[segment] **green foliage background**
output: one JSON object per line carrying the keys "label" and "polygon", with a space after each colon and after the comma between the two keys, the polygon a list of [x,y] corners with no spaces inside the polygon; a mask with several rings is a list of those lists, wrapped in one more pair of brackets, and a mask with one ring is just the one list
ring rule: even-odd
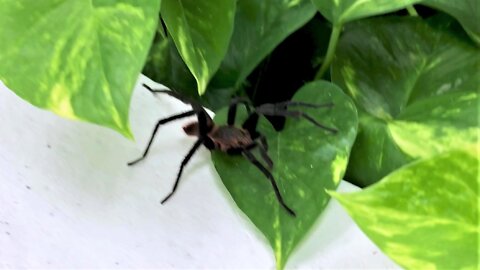
{"label": "green foliage background", "polygon": [[[128,110],[133,87],[141,70],[150,77],[216,111],[218,123],[224,123],[226,111],[218,109],[228,104],[232,95],[249,95],[255,105],[262,94],[264,101],[276,102],[281,97],[320,103],[335,102],[335,109],[310,113],[317,119],[340,130],[337,135],[327,134],[303,121],[288,119],[282,132],[275,131],[266,119],[261,119],[259,129],[267,136],[276,166],[273,170],[285,197],[298,210],[299,218],[293,219],[282,212],[264,178],[244,160],[219,153],[212,154],[213,161],[222,180],[237,204],[268,239],[275,253],[278,268],[283,268],[297,245],[321,213],[330,198],[324,188],[333,190],[342,178],[364,187],[373,185],[358,193],[346,195],[330,193],[337,198],[371,239],[400,265],[409,269],[440,268],[474,269],[478,264],[478,198],[480,77],[480,0],[339,0],[335,1],[307,0],[214,0],[210,1],[162,0],[70,0],[20,1],[0,0],[0,80],[20,97],[38,107],[50,110],[64,117],[86,121],[112,128],[128,137],[132,137],[128,121]],[[304,68],[289,64],[288,55],[310,51],[307,44],[301,44],[293,49],[285,49],[291,38],[300,32],[314,43],[312,53],[305,62],[316,78],[296,77],[295,72]],[[285,70],[299,82],[291,84]],[[298,90],[288,87],[299,84],[306,84]],[[285,82],[279,86],[268,81]]]}
{"label": "green foliage background", "polygon": [[22,98],[39,107],[50,110],[64,117],[83,120],[113,128],[128,137],[132,137],[128,121],[128,111],[133,87],[144,64],[156,26],[160,2],[147,0],[124,0],[120,1],[98,0],[92,1],[58,0],[38,1],[34,0],[20,1],[0,0],[0,80]]}

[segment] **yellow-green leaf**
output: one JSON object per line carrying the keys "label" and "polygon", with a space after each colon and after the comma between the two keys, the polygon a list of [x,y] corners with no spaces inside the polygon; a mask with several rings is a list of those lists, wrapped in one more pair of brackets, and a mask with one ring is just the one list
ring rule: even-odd
{"label": "yellow-green leaf", "polygon": [[332,80],[341,86],[354,100],[359,110],[360,125],[359,134],[353,149],[346,176],[362,186],[376,182],[393,170],[415,159],[429,156],[452,148],[472,145],[479,140],[480,129],[479,124],[480,51],[468,38],[456,22],[446,17],[437,17],[427,22],[421,19],[392,17],[371,19],[352,23],[347,27],[339,43],[336,58],[332,66]]}
{"label": "yellow-green leaf", "polygon": [[162,5],[162,17],[175,44],[182,58],[197,81],[197,90],[200,95],[204,94],[207,87],[208,83],[219,67],[221,62],[227,51],[229,43],[233,30],[233,26],[236,4],[236,0],[214,0],[202,1],[180,0],[163,0]]}
{"label": "yellow-green leaf", "polygon": [[479,178],[480,152],[473,149],[467,150],[457,150],[445,153],[410,164],[394,172],[383,179],[378,183],[360,192],[345,194],[331,193],[344,207],[364,232],[391,258],[406,269],[478,269],[479,263],[479,239],[480,235],[479,218]]}
{"label": "yellow-green leaf", "polygon": [[128,110],[132,90],[144,63],[156,27],[160,2],[148,0],[91,0],[87,1],[69,0],[30,0],[20,1],[0,0],[0,79],[19,96],[36,106],[50,110],[64,117],[83,120],[112,128],[131,138],[128,120]]}

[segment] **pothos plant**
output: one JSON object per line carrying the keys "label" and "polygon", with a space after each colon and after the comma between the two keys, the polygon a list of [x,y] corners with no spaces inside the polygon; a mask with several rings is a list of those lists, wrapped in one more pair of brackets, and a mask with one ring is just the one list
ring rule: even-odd
{"label": "pothos plant", "polygon": [[[401,266],[411,269],[476,269],[479,259],[479,169],[480,4],[479,0],[336,0],[219,0],[199,1],[177,0],[28,0],[20,1],[0,0],[0,79],[19,96],[36,106],[50,110],[64,117],[82,120],[111,128],[132,139],[128,116],[132,89],[141,71],[149,77],[198,101],[216,112],[216,121],[221,122],[226,118],[225,106],[233,95],[246,95],[256,104],[293,99],[335,103],[333,110],[313,112],[315,117],[339,130],[334,137],[300,121],[279,119],[261,119],[259,129],[267,136],[275,166],[274,174],[285,197],[298,212],[295,219],[282,211],[263,175],[244,160],[214,152],[212,159],[219,175],[238,206],[267,238],[275,254],[277,267],[283,269],[289,256],[324,209],[331,196],[337,199],[369,237],[389,256]],[[334,191],[341,178],[365,188],[353,194],[339,194]]]}

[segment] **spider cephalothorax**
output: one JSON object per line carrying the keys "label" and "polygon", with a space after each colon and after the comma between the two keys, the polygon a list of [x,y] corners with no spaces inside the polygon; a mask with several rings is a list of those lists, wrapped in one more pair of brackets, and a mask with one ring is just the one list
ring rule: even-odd
{"label": "spider cephalothorax", "polygon": [[[178,93],[167,90],[154,90],[144,84],[143,86],[153,93],[164,93],[174,97],[192,106],[192,110],[165,118],[158,121],[154,129],[149,142],[142,156],[136,160],[127,164],[132,166],[145,158],[149,150],[153,140],[158,130],[161,125],[169,122],[190,116],[197,115],[197,121],[187,124],[183,128],[187,135],[199,137],[185,157],[181,164],[175,183],[172,190],[167,197],[162,200],[162,204],[168,200],[175,192],[185,166],[196,151],[202,144],[210,150],[218,150],[231,155],[242,155],[262,172],[270,182],[277,198],[281,206],[291,215],[295,217],[295,212],[285,203],[272,174],[273,163],[268,154],[268,146],[266,138],[256,130],[259,115],[304,118],[315,125],[335,134],[337,129],[330,128],[321,124],[304,112],[297,110],[288,110],[289,107],[309,107],[313,108],[328,107],[332,107],[334,103],[317,104],[289,101],[272,104],[264,104],[252,109],[249,104],[245,99],[239,98],[233,99],[229,107],[227,124],[223,125],[216,125],[202,106],[179,95]],[[248,112],[248,116],[245,122],[240,127],[235,125],[236,110],[238,104],[244,104]],[[258,148],[262,159],[266,166],[262,164],[259,160],[252,152],[253,148]]]}

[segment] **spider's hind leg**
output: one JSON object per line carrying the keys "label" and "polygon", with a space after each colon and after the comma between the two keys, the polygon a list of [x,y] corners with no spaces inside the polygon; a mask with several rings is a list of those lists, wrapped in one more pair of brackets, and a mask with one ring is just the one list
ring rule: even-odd
{"label": "spider's hind leg", "polygon": [[184,96],[180,94],[180,93],[165,89],[154,89],[144,83],[142,86],[155,95],[157,93],[170,95],[170,96],[175,98],[186,104],[191,104],[195,103]]}
{"label": "spider's hind leg", "polygon": [[285,203],[274,178],[270,171],[261,164],[256,158],[249,150],[246,150],[242,152],[245,157],[255,166],[267,177],[270,182],[275,193],[277,199],[280,204],[287,212],[289,214],[294,217],[296,216],[295,212]]}

